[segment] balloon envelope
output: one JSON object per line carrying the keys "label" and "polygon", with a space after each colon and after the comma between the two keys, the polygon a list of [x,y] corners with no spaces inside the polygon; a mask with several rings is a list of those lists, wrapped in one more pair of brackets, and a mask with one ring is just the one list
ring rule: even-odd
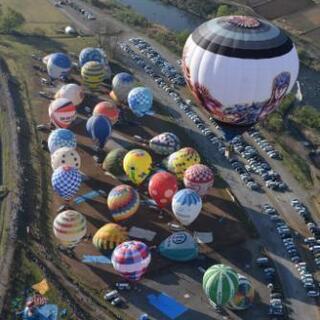
{"label": "balloon envelope", "polygon": [[69,127],[76,117],[76,108],[74,104],[69,100],[65,98],[59,98],[53,101],[52,101],[49,107],[49,116],[52,123],[57,127],[61,128],[65,128]]}
{"label": "balloon envelope", "polygon": [[85,235],[87,231],[87,225],[86,218],[79,212],[72,210],[67,210],[58,214],[55,218],[53,224],[53,228],[54,234],[57,238],[64,246],[68,247],[72,247],[76,246]]}
{"label": "balloon envelope", "polygon": [[149,153],[144,150],[140,149],[133,149],[127,153],[123,161],[123,166],[124,170],[129,178],[132,182],[138,185],[142,183],[150,173],[152,164],[152,159]]}
{"label": "balloon envelope", "polygon": [[116,123],[118,121],[119,115],[119,110],[115,104],[109,101],[102,101],[96,105],[93,111],[93,115],[102,115],[106,117],[111,121],[112,125]]}
{"label": "balloon envelope", "polygon": [[103,169],[104,170],[108,172],[112,175],[116,177],[124,176],[125,174],[123,167],[123,160],[126,154],[127,154],[127,150],[121,148],[118,148],[114,149],[109,152],[104,160],[102,167]]}
{"label": "balloon envelope", "polygon": [[226,305],[234,296],[238,289],[239,283],[238,275],[231,267],[221,264],[217,264],[207,269],[203,277],[203,288],[205,293],[211,302],[219,306]]}
{"label": "balloon envelope", "polygon": [[205,165],[201,164],[197,164],[190,166],[184,173],[184,179],[183,179],[185,187],[191,189],[195,191],[201,196],[203,196],[207,194],[208,190],[212,187],[214,180],[214,175],[211,169]]}
{"label": "balloon envelope", "polygon": [[84,84],[89,88],[94,90],[99,88],[99,87],[103,82],[106,76],[106,72],[104,66],[101,64],[97,62],[93,61],[88,61],[90,62],[85,63],[81,69],[81,74],[83,81]]}
{"label": "balloon envelope", "polygon": [[107,200],[107,204],[112,216],[115,221],[121,221],[126,220],[132,216],[138,211],[140,203],[140,198],[138,192],[129,185],[119,185],[112,189],[109,194]]}
{"label": "balloon envelope", "polygon": [[149,146],[151,150],[158,154],[163,155],[169,155],[174,152],[180,149],[180,139],[174,134],[170,132],[164,132],[152,138],[149,142]]}
{"label": "balloon envelope", "polygon": [[126,102],[127,102],[128,95],[130,91],[134,88],[135,82],[134,78],[131,74],[124,72],[122,72],[115,75],[112,81],[112,91],[119,101]]}
{"label": "balloon envelope", "polygon": [[187,232],[181,231],[183,232],[178,232],[174,233],[167,238],[160,244],[159,249],[159,253],[163,256],[174,261],[189,261],[195,259],[198,255],[198,248],[197,244],[191,235]]}
{"label": "balloon envelope", "polygon": [[149,182],[148,189],[149,194],[152,198],[157,204],[159,208],[163,208],[171,203],[172,199],[174,195],[178,190],[178,185],[176,177],[170,173],[164,171],[153,174]]}
{"label": "balloon envelope", "polygon": [[50,55],[48,59],[47,66],[48,75],[53,79],[59,79],[59,78],[68,76],[72,68],[72,62],[68,55],[67,55],[63,53],[55,53]]}
{"label": "balloon envelope", "polygon": [[116,246],[127,240],[128,236],[126,230],[122,227],[117,224],[113,223],[109,223],[107,224],[106,224],[98,230],[95,234],[93,238],[93,243],[94,245],[98,250],[105,251],[114,249]]}
{"label": "balloon envelope", "polygon": [[114,268],[122,277],[130,281],[139,281],[146,272],[149,265],[151,261],[151,255],[148,246],[142,242],[138,241],[127,241],[117,246],[113,252],[111,260]]}
{"label": "balloon envelope", "polygon": [[51,165],[53,170],[55,170],[56,169],[62,165],[67,165],[71,167],[76,167],[74,168],[80,169],[81,163],[81,161],[79,153],[73,148],[65,147],[64,147],[57,149],[51,156]]}
{"label": "balloon envelope", "polygon": [[79,190],[82,180],[80,172],[77,168],[64,165],[59,167],[53,172],[51,182],[52,180],[52,186],[54,190],[59,196],[65,200],[71,200]]}
{"label": "balloon envelope", "polygon": [[92,61],[97,62],[103,65],[109,64],[108,63],[106,55],[102,49],[98,48],[88,47],[89,48],[85,48],[80,52],[79,59],[79,63],[81,67],[85,65],[88,62]]}
{"label": "balloon envelope", "polygon": [[84,92],[82,87],[76,84],[71,83],[69,84],[63,85],[57,92],[54,99],[63,98],[70,100],[76,106],[82,103],[82,102],[84,98]]}
{"label": "balloon envelope", "polygon": [[51,132],[48,139],[48,146],[50,153],[53,153],[58,149],[63,147],[76,148],[77,144],[76,138],[75,134],[71,131],[67,129],[56,129]]}
{"label": "balloon envelope", "polygon": [[128,99],[128,103],[129,107],[136,116],[141,117],[145,115],[151,115],[155,112],[151,111],[153,100],[153,95],[152,91],[148,88],[142,87],[136,87],[129,92]]}
{"label": "balloon envelope", "polygon": [[182,189],[175,194],[172,200],[172,210],[175,216],[180,223],[187,226],[191,224],[198,216],[202,208],[202,201],[199,195],[194,191],[190,189]]}
{"label": "balloon envelope", "polygon": [[294,45],[288,36],[276,26],[265,20],[251,17],[239,16],[222,16],[206,22],[196,29],[187,40],[183,52],[182,63],[185,79],[192,93],[203,107],[207,109],[216,120],[235,126],[250,126],[262,120],[277,108],[283,98],[292,88],[297,78],[299,66],[298,56]]}
{"label": "balloon envelope", "polygon": [[87,120],[86,127],[87,131],[89,135],[96,144],[101,148],[103,148],[107,140],[110,136],[111,134],[112,128],[110,120],[107,118],[101,115],[93,115]]}

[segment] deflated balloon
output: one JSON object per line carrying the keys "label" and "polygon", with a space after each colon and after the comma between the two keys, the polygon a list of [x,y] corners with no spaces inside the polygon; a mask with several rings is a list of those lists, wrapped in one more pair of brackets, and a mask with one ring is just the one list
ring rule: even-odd
{"label": "deflated balloon", "polygon": [[79,153],[73,148],[65,147],[64,147],[57,149],[51,156],[51,164],[53,171],[62,165],[67,165],[71,167],[76,167],[74,168],[80,169],[81,163],[81,159]]}
{"label": "deflated balloon", "polygon": [[128,103],[129,107],[134,114],[139,117],[141,117],[145,115],[151,115],[155,113],[152,111],[153,95],[151,89],[143,87],[136,87],[129,92],[128,99]]}
{"label": "deflated balloon", "polygon": [[174,134],[170,132],[164,132],[152,138],[149,142],[149,146],[151,150],[160,155],[169,155],[174,152],[180,149],[180,139]]}
{"label": "deflated balloon", "polygon": [[51,182],[52,180],[52,186],[54,190],[59,196],[65,200],[71,200],[79,190],[82,180],[81,174],[77,168],[65,165],[59,167],[53,172]]}
{"label": "deflated balloon", "polygon": [[115,221],[121,221],[126,220],[132,216],[138,211],[140,203],[140,198],[138,192],[129,185],[119,185],[112,189],[108,195],[107,204],[112,216]]}
{"label": "deflated balloon", "polygon": [[115,75],[112,81],[112,91],[119,101],[123,102],[127,102],[129,92],[134,88],[135,82],[134,78],[131,74],[124,72],[122,72]]}
{"label": "deflated balloon", "polygon": [[146,272],[149,265],[151,261],[151,255],[149,249],[147,245],[140,241],[127,241],[117,246],[113,252],[111,260],[114,268],[121,276],[129,281],[139,281]]}
{"label": "deflated balloon", "polygon": [[152,159],[149,153],[144,150],[140,149],[135,149],[128,152],[125,157],[123,161],[123,167],[125,172],[130,180],[135,184],[140,185],[146,178],[150,174],[152,166]]}
{"label": "deflated balloon", "polygon": [[69,56],[63,53],[55,53],[50,55],[48,59],[47,66],[48,75],[53,79],[58,79],[62,77],[67,77],[69,74],[72,68],[72,62]]}
{"label": "deflated balloon", "polygon": [[65,98],[59,98],[53,101],[52,101],[49,107],[49,116],[52,123],[57,127],[61,128],[65,128],[69,127],[76,117],[76,108],[74,104],[69,100]]}
{"label": "deflated balloon", "polygon": [[93,111],[93,115],[102,115],[106,117],[111,121],[112,125],[116,123],[118,121],[119,115],[119,110],[115,104],[109,101],[102,101],[96,105]]}
{"label": "deflated balloon", "polygon": [[103,82],[106,76],[106,72],[104,67],[103,65],[99,63],[94,61],[90,61],[90,62],[85,63],[81,70],[81,74],[83,81],[84,85],[93,90],[98,89]]}
{"label": "deflated balloon", "polygon": [[69,84],[63,85],[57,92],[54,99],[63,98],[70,100],[76,106],[81,104],[84,98],[84,91],[82,87],[76,84],[71,83]]}
{"label": "deflated balloon", "polygon": [[239,280],[238,275],[231,267],[221,264],[217,264],[207,269],[203,277],[203,288],[205,293],[211,302],[219,306],[223,306],[227,304],[234,296],[238,289],[239,285]]}
{"label": "deflated balloon", "polygon": [[76,138],[75,134],[71,131],[67,129],[56,129],[51,132],[48,139],[48,147],[51,154],[55,152],[58,149],[63,147],[76,148],[77,144]]}
{"label": "deflated balloon", "polygon": [[103,148],[108,138],[111,136],[112,128],[110,120],[107,118],[101,115],[93,115],[87,120],[86,127],[88,133],[92,140],[101,148]]}
{"label": "deflated balloon", "polygon": [[120,244],[124,242],[128,239],[128,235],[126,230],[122,227],[117,224],[113,223],[109,223],[107,224],[106,224],[98,230],[95,234],[93,238],[93,243],[95,247],[99,250],[104,251],[112,250],[113,249]]}
{"label": "deflated balloon", "polygon": [[149,182],[148,189],[149,194],[152,199],[156,202],[159,208],[163,208],[170,204],[174,195],[178,190],[178,185],[176,177],[170,173],[164,171],[160,171],[162,172],[155,173],[151,178]]}
{"label": "deflated balloon", "polygon": [[172,210],[177,220],[182,224],[186,226],[189,225],[196,220],[202,208],[202,201],[199,195],[194,191],[190,189],[182,189],[175,194],[172,200]]}
{"label": "deflated balloon", "polygon": [[53,224],[53,228],[54,234],[61,243],[66,247],[73,247],[77,245],[80,241],[87,233],[87,222],[85,217],[79,212],[72,210],[67,210],[58,214],[54,220]]}
{"label": "deflated balloon", "polygon": [[118,148],[111,150],[107,155],[103,162],[102,168],[107,172],[116,177],[120,177],[125,175],[125,173],[123,167],[123,160],[126,154],[127,154],[127,150],[121,148]]}

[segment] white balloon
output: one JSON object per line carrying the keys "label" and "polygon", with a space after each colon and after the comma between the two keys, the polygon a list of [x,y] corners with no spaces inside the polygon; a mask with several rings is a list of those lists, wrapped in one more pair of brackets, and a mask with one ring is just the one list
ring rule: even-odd
{"label": "white balloon", "polygon": [[62,165],[66,165],[80,169],[81,163],[81,159],[79,153],[73,148],[64,147],[56,150],[51,156],[51,164],[53,171]]}
{"label": "white balloon", "polygon": [[74,105],[78,105],[81,104],[84,98],[84,91],[82,87],[76,84],[71,83],[69,84],[63,85],[57,92],[55,96],[55,99],[61,98],[65,98],[71,101]]}

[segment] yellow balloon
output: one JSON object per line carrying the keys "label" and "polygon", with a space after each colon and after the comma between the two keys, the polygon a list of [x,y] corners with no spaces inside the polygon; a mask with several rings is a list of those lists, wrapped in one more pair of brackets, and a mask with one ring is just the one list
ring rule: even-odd
{"label": "yellow balloon", "polygon": [[179,150],[175,152],[170,155],[167,162],[167,169],[176,175],[178,179],[183,179],[184,173],[189,167],[195,164],[200,164],[201,161],[200,156],[197,151],[192,148],[188,147]]}
{"label": "yellow balloon", "polygon": [[146,178],[149,174],[151,170],[152,164],[152,159],[149,153],[144,150],[140,149],[135,149],[128,152],[125,157],[123,161],[123,167],[125,172],[131,181],[137,185],[141,184]]}

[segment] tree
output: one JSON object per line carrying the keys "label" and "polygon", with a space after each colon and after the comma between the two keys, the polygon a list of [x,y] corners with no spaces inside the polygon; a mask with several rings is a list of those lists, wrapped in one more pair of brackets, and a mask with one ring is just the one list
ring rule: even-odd
{"label": "tree", "polygon": [[217,10],[216,15],[216,17],[225,16],[227,16],[231,14],[231,10],[229,6],[227,5],[220,5]]}
{"label": "tree", "polygon": [[5,33],[13,33],[11,32],[18,30],[25,22],[25,20],[24,16],[20,13],[11,8],[9,8],[1,15],[0,20],[0,32]]}

